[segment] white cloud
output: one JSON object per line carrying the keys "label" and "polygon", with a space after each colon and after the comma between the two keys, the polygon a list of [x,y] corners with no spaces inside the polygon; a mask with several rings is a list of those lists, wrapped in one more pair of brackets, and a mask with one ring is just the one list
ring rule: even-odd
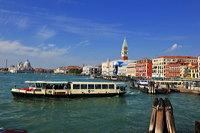
{"label": "white cloud", "polygon": [[46,46],[51,47],[55,47],[55,44],[49,44]]}
{"label": "white cloud", "polygon": [[[55,47],[55,44],[51,44],[43,45],[43,48],[39,47],[31,47],[23,45],[18,41],[12,41],[4,40],[0,40],[0,53],[3,53],[15,55],[22,55],[34,57],[46,58],[58,56],[62,56],[68,53],[69,49],[70,48],[61,48]],[[45,47],[47,48],[44,48]]]}
{"label": "white cloud", "polygon": [[79,46],[86,46],[90,45],[90,42],[87,40],[79,42],[76,46],[78,47]]}
{"label": "white cloud", "polygon": [[174,44],[165,52],[171,52],[176,50],[182,48],[182,45],[179,45],[175,43],[176,44]]}
{"label": "white cloud", "polygon": [[55,36],[56,32],[53,30],[47,28],[47,26],[43,26],[39,31],[37,34],[37,36],[38,36],[44,39],[48,39],[54,36]]}

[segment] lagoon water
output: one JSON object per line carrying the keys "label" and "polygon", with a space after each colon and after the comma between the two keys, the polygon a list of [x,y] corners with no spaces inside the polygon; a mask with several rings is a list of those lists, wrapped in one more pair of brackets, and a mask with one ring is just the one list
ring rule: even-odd
{"label": "lagoon water", "polygon": [[57,98],[23,98],[13,99],[10,89],[15,85],[18,87],[26,87],[23,81],[30,80],[61,81],[105,81],[101,79],[92,79],[88,77],[80,76],[52,75],[54,74],[6,74],[0,73],[0,128],[14,129],[15,128],[28,130],[31,133],[103,133],[143,133],[148,132],[148,128],[150,119],[152,103],[155,97],[169,98],[173,106],[174,110],[175,123],[177,132],[186,133],[194,132],[195,120],[200,120],[200,96],[193,94],[173,93],[166,95],[154,95],[146,94],[134,89],[128,89],[126,94],[121,97],[90,98],[77,98],[73,99]]}

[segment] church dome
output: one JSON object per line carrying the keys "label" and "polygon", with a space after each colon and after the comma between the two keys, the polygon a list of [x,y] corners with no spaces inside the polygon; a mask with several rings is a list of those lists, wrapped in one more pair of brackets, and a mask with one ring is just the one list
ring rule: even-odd
{"label": "church dome", "polygon": [[29,60],[28,60],[24,62],[24,68],[29,69],[27,68],[31,68],[31,64],[30,64]]}

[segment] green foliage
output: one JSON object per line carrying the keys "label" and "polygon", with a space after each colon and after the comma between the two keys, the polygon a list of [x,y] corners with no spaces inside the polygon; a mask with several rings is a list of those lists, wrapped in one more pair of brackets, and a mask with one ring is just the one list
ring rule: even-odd
{"label": "green foliage", "polygon": [[68,73],[73,74],[79,74],[83,71],[82,70],[76,69],[70,69],[68,72]]}

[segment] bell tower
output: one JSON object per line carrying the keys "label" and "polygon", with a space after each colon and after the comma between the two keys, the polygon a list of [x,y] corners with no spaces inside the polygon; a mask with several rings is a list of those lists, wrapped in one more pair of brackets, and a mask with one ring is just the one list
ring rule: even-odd
{"label": "bell tower", "polygon": [[128,60],[128,46],[126,40],[126,38],[124,38],[124,39],[121,52],[121,59],[124,60]]}

